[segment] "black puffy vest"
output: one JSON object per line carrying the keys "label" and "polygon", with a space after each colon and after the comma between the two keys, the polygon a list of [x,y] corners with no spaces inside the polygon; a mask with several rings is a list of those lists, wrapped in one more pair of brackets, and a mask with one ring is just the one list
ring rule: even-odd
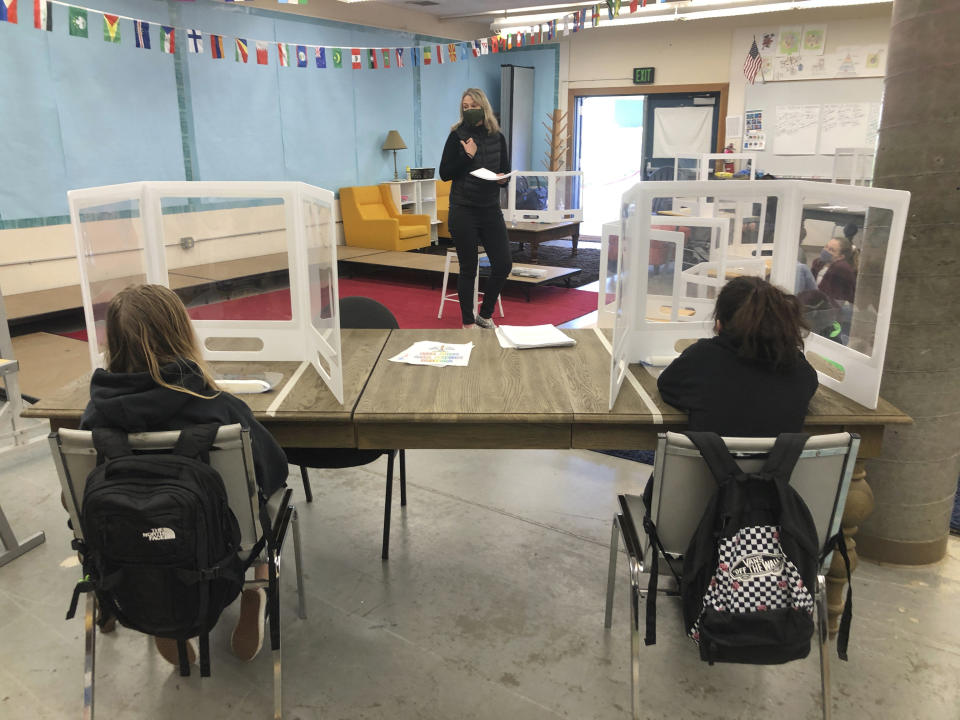
{"label": "black puffy vest", "polygon": [[451,187],[450,200],[451,205],[460,205],[478,207],[500,206],[500,184],[474,177],[468,173],[479,168],[485,168],[498,173],[507,158],[501,158],[501,133],[490,133],[484,128],[467,129],[461,125],[454,131],[462,142],[473,136],[478,148],[469,166],[466,174],[459,178],[454,179]]}

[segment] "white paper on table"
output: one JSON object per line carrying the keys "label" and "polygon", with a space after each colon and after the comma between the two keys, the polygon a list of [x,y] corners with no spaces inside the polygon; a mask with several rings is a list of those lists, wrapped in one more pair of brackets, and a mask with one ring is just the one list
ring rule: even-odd
{"label": "white paper on table", "polygon": [[547,324],[535,326],[515,326],[501,325],[496,328],[496,334],[501,347],[508,348],[525,349],[543,347],[558,347],[575,345],[576,341],[565,334],[552,325]]}
{"label": "white paper on table", "polygon": [[438,367],[451,366],[467,366],[471,352],[474,346],[472,342],[461,344],[442,343],[431,341],[418,341],[402,352],[390,359],[390,361],[416,365],[422,365]]}
{"label": "white paper on table", "polygon": [[480,179],[492,181],[497,181],[506,179],[516,174],[516,171],[512,171],[504,174],[499,174],[485,168],[480,168],[470,172],[470,174]]}

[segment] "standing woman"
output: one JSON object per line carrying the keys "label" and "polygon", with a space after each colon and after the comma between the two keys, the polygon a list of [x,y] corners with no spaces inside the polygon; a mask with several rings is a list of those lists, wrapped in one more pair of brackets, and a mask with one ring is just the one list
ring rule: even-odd
{"label": "standing woman", "polygon": [[[510,172],[510,161],[505,139],[486,96],[481,89],[469,88],[462,94],[459,122],[454,125],[444,147],[439,170],[441,179],[451,181],[449,227],[455,243],[459,265],[457,288],[464,328],[472,327],[493,328],[492,315],[498,298],[512,266],[506,229],[500,205],[500,186],[508,180],[488,181],[469,174],[474,170],[485,168],[498,174]],[[473,307],[473,290],[478,269],[478,245],[483,245],[490,262],[491,273],[484,289],[483,301],[475,318]]]}

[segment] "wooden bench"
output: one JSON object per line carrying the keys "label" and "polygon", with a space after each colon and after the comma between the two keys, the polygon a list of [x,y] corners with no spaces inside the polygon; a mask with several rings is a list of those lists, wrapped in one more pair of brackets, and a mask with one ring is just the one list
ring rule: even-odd
{"label": "wooden bench", "polygon": [[[340,254],[340,250],[355,251],[361,249],[342,246],[338,248],[338,260],[364,265],[427,271],[443,274],[447,257],[441,255],[411,251],[373,251],[360,255],[350,252]],[[570,287],[570,277],[580,272],[580,268],[569,268],[529,264],[513,263],[514,271],[521,268],[544,273],[538,277],[527,277],[511,273],[507,281],[518,283],[525,292],[527,302],[531,301],[530,291],[533,286],[541,285],[551,280],[564,279],[566,286]],[[450,273],[456,274],[459,268],[455,258],[451,264]]]}

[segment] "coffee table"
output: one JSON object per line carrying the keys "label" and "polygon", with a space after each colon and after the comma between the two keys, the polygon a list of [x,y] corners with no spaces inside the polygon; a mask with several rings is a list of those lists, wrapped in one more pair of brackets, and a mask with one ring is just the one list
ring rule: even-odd
{"label": "coffee table", "polygon": [[506,226],[509,240],[519,242],[521,250],[524,242],[531,243],[531,263],[538,264],[538,246],[542,242],[570,237],[572,241],[572,254],[576,256],[579,237],[580,221],[557,223],[507,222]]}

